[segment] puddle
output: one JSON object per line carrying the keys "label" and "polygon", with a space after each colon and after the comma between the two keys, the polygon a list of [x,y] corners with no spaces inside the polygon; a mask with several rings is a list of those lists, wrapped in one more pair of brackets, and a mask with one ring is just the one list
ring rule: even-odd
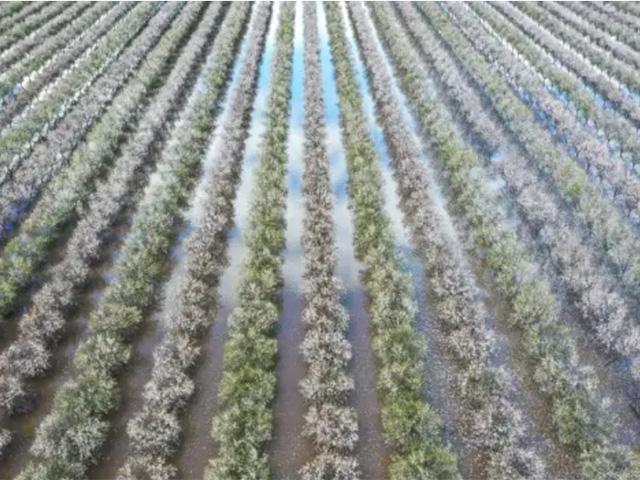
{"label": "puddle", "polygon": [[0,460],[0,470],[9,477],[17,476],[32,458],[28,451],[35,437],[37,427],[49,412],[56,392],[72,375],[71,364],[77,347],[86,336],[88,329],[88,321],[91,314],[97,307],[104,291],[113,277],[113,267],[125,237],[131,212],[123,214],[123,218],[111,231],[111,237],[104,247],[104,255],[102,260],[98,261],[86,286],[78,297],[78,305],[70,312],[65,315],[69,320],[61,336],[62,341],[52,347],[52,367],[44,376],[26,382],[26,389],[36,394],[35,409],[27,414],[9,417],[6,426],[16,434],[8,454]]}
{"label": "puddle", "polygon": [[376,387],[376,371],[374,355],[372,349],[368,315],[366,311],[366,299],[359,278],[362,267],[356,259],[353,244],[353,229],[352,218],[348,205],[346,160],[340,137],[338,100],[329,45],[324,10],[320,7],[318,12],[319,26],[320,52],[322,70],[325,116],[327,124],[327,145],[331,168],[331,185],[335,198],[334,210],[333,214],[336,226],[337,264],[336,272],[344,287],[343,303],[351,321],[346,335],[352,346],[353,359],[350,372],[355,385],[350,401],[356,411],[358,419],[359,439],[355,451],[362,473],[362,478],[374,480],[384,478],[385,468],[385,459],[389,455],[382,436]]}
{"label": "puddle", "polygon": [[[183,427],[182,442],[175,459],[175,463],[178,469],[178,478],[202,478],[210,458],[214,456],[216,448],[215,443],[211,435],[211,422],[217,408],[219,383],[221,378],[228,318],[236,304],[235,295],[241,274],[244,251],[243,233],[247,225],[253,179],[261,136],[264,131],[266,111],[266,104],[271,78],[271,61],[274,51],[275,34],[279,10],[279,5],[274,4],[265,49],[259,70],[258,85],[245,151],[242,171],[235,204],[234,227],[229,233],[227,252],[229,262],[220,279],[218,297],[218,306],[214,322],[201,345],[201,358],[194,372],[195,392],[182,418]],[[216,135],[211,146],[209,156],[215,149],[220,137]],[[240,66],[244,51],[244,47],[235,66]],[[226,109],[220,121],[221,125],[229,113]]]}
{"label": "puddle", "polygon": [[293,60],[291,110],[288,146],[287,198],[286,203],[286,244],[283,267],[284,286],[282,292],[282,311],[280,315],[277,336],[278,350],[276,395],[273,407],[274,419],[273,439],[269,449],[273,477],[277,479],[291,479],[300,477],[298,473],[311,454],[311,445],[302,434],[307,406],[301,393],[299,385],[306,372],[304,360],[299,349],[305,333],[302,321],[303,298],[301,289],[302,285],[303,251],[301,246],[302,222],[304,214],[302,192],[303,154],[304,135],[303,131],[304,113],[303,15],[301,2],[296,2],[296,9]]}

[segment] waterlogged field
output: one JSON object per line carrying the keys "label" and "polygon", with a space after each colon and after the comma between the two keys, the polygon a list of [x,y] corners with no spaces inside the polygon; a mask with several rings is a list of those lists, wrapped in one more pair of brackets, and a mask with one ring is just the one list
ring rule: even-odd
{"label": "waterlogged field", "polygon": [[502,480],[640,480],[640,5],[614,2],[526,3],[261,2],[229,3],[0,2],[0,479],[41,480],[103,479]]}

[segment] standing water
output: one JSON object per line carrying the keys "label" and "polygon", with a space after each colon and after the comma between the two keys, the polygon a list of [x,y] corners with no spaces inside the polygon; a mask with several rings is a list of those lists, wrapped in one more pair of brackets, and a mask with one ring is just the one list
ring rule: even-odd
{"label": "standing water", "polygon": [[308,458],[309,446],[302,434],[306,404],[300,392],[299,384],[305,373],[304,361],[300,351],[300,345],[304,336],[304,328],[302,322],[303,301],[301,288],[302,284],[302,249],[301,245],[303,204],[302,198],[304,98],[303,84],[304,76],[302,3],[297,2],[296,10],[292,80],[292,98],[288,147],[289,166],[287,180],[287,219],[286,247],[284,254],[283,274],[284,278],[283,299],[283,307],[280,315],[277,338],[278,343],[277,388],[274,410],[274,435],[270,450],[274,478],[281,479],[299,478],[298,472]]}
{"label": "standing water", "polygon": [[[130,452],[129,438],[127,434],[127,424],[134,415],[140,411],[144,402],[143,394],[145,386],[150,377],[154,362],[154,353],[169,327],[168,323],[173,316],[173,307],[177,304],[176,297],[180,291],[180,283],[183,278],[187,264],[186,247],[188,239],[200,221],[203,200],[209,172],[213,169],[214,158],[209,151],[201,165],[201,174],[190,200],[190,207],[184,209],[176,222],[176,239],[170,251],[167,269],[170,273],[160,293],[158,307],[151,312],[132,341],[134,345],[132,359],[129,366],[122,375],[123,379],[121,383],[122,396],[119,409],[113,413],[111,434],[104,448],[104,454],[100,462],[89,471],[89,478],[115,478]],[[190,107],[206,87],[206,78],[214,65],[215,59],[207,53],[207,61],[200,70],[187,98],[187,105],[178,117],[174,130],[181,127],[186,120]],[[162,181],[162,172],[165,166],[161,164],[150,174],[147,191],[155,184]],[[237,76],[239,70],[237,59],[232,71],[230,85]]]}
{"label": "standing water", "polygon": [[329,45],[329,41],[324,10],[320,7],[319,12],[320,52],[324,92],[324,104],[327,128],[327,139],[328,153],[331,165],[331,186],[336,200],[334,204],[334,214],[336,229],[337,257],[337,274],[344,284],[344,304],[350,320],[347,336],[352,346],[353,359],[352,366],[352,375],[355,385],[351,401],[357,413],[359,436],[356,452],[363,478],[374,480],[384,478],[385,467],[384,463],[388,453],[383,440],[376,386],[376,370],[367,313],[365,309],[366,299],[359,277],[362,267],[356,259],[352,242],[354,237],[352,219],[348,206],[347,186],[348,182],[345,153],[340,140],[340,133],[338,99]]}
{"label": "standing water", "polygon": [[[208,461],[215,453],[215,443],[211,435],[212,420],[217,408],[218,386],[221,379],[224,349],[227,331],[227,319],[237,302],[235,294],[242,268],[244,245],[242,235],[247,224],[253,175],[256,164],[260,139],[264,131],[268,93],[271,79],[271,61],[273,54],[279,7],[276,3],[273,8],[265,49],[259,69],[258,88],[245,149],[244,162],[235,205],[234,228],[229,232],[227,252],[229,264],[220,278],[219,296],[215,320],[201,346],[203,353],[194,373],[195,392],[187,408],[183,418],[183,431],[181,447],[177,454],[178,478],[198,479],[203,477]],[[210,156],[217,150],[221,136],[215,135],[210,150]],[[236,61],[233,80],[237,77],[237,67],[242,64],[244,48]],[[218,125],[222,125],[230,113],[227,108]],[[229,89],[233,89],[233,81]]]}
{"label": "standing water", "polygon": [[9,453],[0,460],[1,478],[12,478],[18,475],[33,458],[28,451],[34,439],[38,426],[49,412],[56,392],[71,376],[72,371],[69,367],[78,344],[86,337],[90,313],[96,309],[102,297],[104,290],[114,279],[113,266],[117,259],[128,229],[131,211],[127,210],[112,229],[109,238],[104,247],[104,257],[97,262],[85,289],[79,294],[77,306],[70,312],[65,313],[65,317],[69,319],[60,342],[52,347],[52,368],[42,377],[31,380],[26,383],[28,391],[36,393],[35,409],[28,413],[8,418],[7,428],[15,434]]}

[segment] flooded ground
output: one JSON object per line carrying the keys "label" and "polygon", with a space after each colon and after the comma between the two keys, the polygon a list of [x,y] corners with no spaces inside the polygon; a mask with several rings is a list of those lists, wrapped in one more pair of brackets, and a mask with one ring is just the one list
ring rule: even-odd
{"label": "flooded ground", "polygon": [[287,227],[283,269],[284,283],[282,294],[282,311],[280,315],[277,335],[278,349],[276,398],[273,406],[274,418],[274,431],[270,451],[272,473],[274,478],[283,480],[299,478],[298,472],[310,456],[311,446],[302,433],[307,405],[300,391],[299,384],[305,374],[305,363],[300,351],[300,345],[304,337],[304,327],[302,320],[303,299],[302,294],[302,259],[303,253],[301,243],[304,210],[303,206],[302,187],[304,132],[303,134],[304,112],[303,16],[302,5],[299,1],[296,5],[296,14],[293,58],[291,111],[288,147],[289,158],[287,180],[286,223]]}
{"label": "flooded ground", "polygon": [[[549,405],[542,399],[536,385],[531,381],[530,364],[520,345],[523,340],[519,332],[506,326],[506,306],[498,299],[492,296],[487,300],[496,322],[492,326],[497,336],[497,343],[502,346],[497,350],[501,359],[513,373],[514,387],[512,395],[528,417],[532,419],[532,433],[528,440],[550,461],[551,475],[558,477],[570,477],[573,470],[566,455],[555,447],[551,441],[552,433],[548,412]],[[556,291],[563,300],[563,319],[571,328],[579,348],[580,364],[594,367],[602,383],[602,391],[612,397],[612,404],[619,408],[624,422],[618,422],[619,431],[616,435],[625,443],[633,442],[632,438],[638,436],[632,431],[636,431],[637,419],[630,418],[622,393],[625,389],[617,373],[610,371],[606,372],[606,360],[600,358],[593,348],[593,344],[586,344],[585,340],[592,339],[593,335],[586,334],[577,322],[577,316],[567,306],[569,301],[564,292]],[[523,240],[522,219],[518,216],[512,199],[497,171],[492,168],[482,172],[485,184],[497,194],[499,203],[496,207],[503,209],[509,225],[513,227]],[[455,229],[462,233],[480,285],[490,293],[493,287],[490,279],[486,278],[481,265],[481,252],[474,251],[468,228],[460,218],[454,218]],[[503,131],[504,136],[499,151],[499,160],[505,160],[511,154],[524,155],[508,132]],[[444,185],[442,167],[438,162],[432,162],[432,166],[426,165],[430,170],[436,172],[440,182]],[[465,129],[450,101],[446,103],[459,129]],[[440,98],[446,99],[448,95],[441,84],[434,82],[433,86]],[[486,105],[486,114],[500,126],[490,106]],[[466,139],[478,152],[481,157],[485,155],[467,134]],[[535,241],[525,242],[531,251],[536,252]],[[426,149],[426,158],[431,157]],[[400,102],[406,107],[406,100]],[[487,160],[487,166],[493,163]],[[455,208],[448,211],[455,212]]]}
{"label": "flooded ground", "polygon": [[337,259],[337,275],[343,285],[344,291],[343,302],[350,320],[347,337],[351,343],[353,356],[350,372],[355,384],[355,388],[350,398],[358,418],[359,440],[356,451],[363,478],[375,480],[384,478],[385,464],[388,453],[382,435],[376,386],[376,375],[375,360],[371,344],[371,335],[368,315],[366,311],[366,299],[359,277],[363,266],[356,260],[353,245],[353,228],[352,217],[348,204],[347,185],[348,181],[346,160],[340,137],[338,98],[336,89],[326,26],[326,20],[323,9],[319,8],[320,51],[323,81],[328,150],[331,167],[331,185],[335,200],[334,209],[334,219],[336,227]]}
{"label": "flooded ground", "polygon": [[[302,4],[298,1],[296,13],[286,210],[286,247],[283,253],[282,309],[278,326],[277,392],[273,406],[273,439],[268,448],[274,480],[298,479],[301,466],[311,458],[313,447],[302,434],[307,406],[298,388],[306,370],[299,348],[304,336],[301,239],[303,207],[302,188],[303,156],[303,39]],[[343,285],[342,301],[350,320],[347,336],[354,349],[349,371],[356,384],[349,401],[356,411],[360,438],[355,451],[364,480],[384,479],[389,452],[384,442],[376,383],[377,369],[366,293],[361,282],[362,265],[356,259],[353,244],[353,217],[349,205],[347,166],[340,133],[338,100],[323,8],[319,6],[321,54],[328,150],[330,156],[337,258],[336,272]],[[436,93],[451,113],[453,127],[486,163],[478,173],[496,198],[495,208],[504,213],[508,227],[513,228],[561,303],[561,321],[569,327],[578,348],[579,364],[592,368],[608,401],[607,409],[614,420],[612,439],[637,450],[640,445],[640,411],[634,410],[640,403],[640,386],[630,381],[628,361],[606,354],[575,308],[575,301],[559,281],[558,274],[524,220],[500,173],[501,162],[509,162],[512,155],[525,155],[516,138],[504,129],[488,98],[484,97],[459,64],[461,76],[472,87],[489,119],[501,134],[497,152],[485,152],[437,73],[423,61],[430,80],[423,88]],[[236,202],[235,226],[228,236],[228,265],[220,280],[218,307],[211,327],[200,342],[201,358],[192,372],[196,391],[182,417],[183,427],[182,443],[175,459],[180,478],[200,479],[217,448],[211,436],[211,421],[217,410],[228,317],[237,304],[236,291],[241,277],[252,187],[265,122],[279,7],[275,5],[259,73],[258,86]],[[468,226],[458,211],[448,205],[451,199],[442,165],[423,144],[423,164],[429,175],[430,189],[452,239],[461,244],[488,311],[486,319],[493,346],[491,362],[506,369],[513,386],[506,394],[524,414],[528,443],[549,464],[549,479],[572,479],[576,468],[569,455],[557,446],[549,414],[550,406],[532,379],[531,363],[524,349],[522,333],[508,326],[508,307],[496,294],[492,280],[482,265],[483,252],[475,250]],[[386,213],[390,218],[402,267],[411,278],[412,296],[417,305],[416,328],[426,339],[424,362],[424,397],[443,420],[443,437],[458,455],[464,478],[473,478],[473,459],[457,426],[458,404],[453,387],[454,364],[444,347],[445,334],[432,314],[423,261],[409,242],[409,233],[404,225],[387,147],[375,115],[373,99],[349,21],[345,32],[355,55],[357,79],[382,174]],[[121,406],[110,418],[113,428],[99,464],[90,470],[89,478],[114,479],[130,448],[125,426],[142,405],[142,393],[153,366],[153,352],[165,334],[186,267],[186,243],[202,217],[210,172],[214,165],[220,135],[215,133],[189,206],[185,209],[168,262],[166,281],[161,290],[157,304],[131,341],[134,348],[130,366],[121,374]],[[134,206],[122,213],[104,248],[104,257],[96,265],[62,336],[62,341],[53,347],[53,367],[45,377],[28,382],[28,388],[36,394],[35,411],[8,419],[7,426],[17,434],[12,451],[0,461],[0,478],[13,478],[32,460],[28,451],[39,423],[49,412],[57,389],[74,375],[70,367],[77,346],[87,336],[89,315],[99,306],[105,287],[116,279],[113,268],[126,236]],[[68,235],[64,235],[24,296],[25,305],[48,275],[48,268],[61,260]],[[407,124],[416,135],[419,128],[395,79],[392,88]],[[550,181],[539,177],[540,184],[567,218],[572,214]],[[18,321],[23,309],[7,321],[7,334],[0,339],[0,348],[5,348],[16,338]],[[235,62],[229,90],[233,88],[245,50],[244,44]],[[148,186],[157,183],[160,176],[149,167]],[[205,88],[202,75],[195,83],[194,92]],[[133,206],[148,187],[138,188]],[[16,232],[12,231],[0,239],[0,247]],[[585,238],[581,224],[570,226]],[[224,109],[217,124],[221,124],[230,112]],[[538,172],[532,159],[526,167]],[[386,67],[393,69],[385,53]]]}
{"label": "flooded ground", "polygon": [[[472,468],[471,458],[462,441],[460,434],[455,427],[455,418],[458,405],[452,390],[451,358],[447,357],[442,340],[443,333],[429,310],[427,286],[422,261],[410,243],[410,233],[403,221],[404,216],[400,208],[400,203],[390,157],[382,129],[376,118],[374,100],[370,91],[365,66],[359,51],[352,27],[349,23],[347,30],[347,35],[355,63],[358,84],[363,95],[363,104],[376,149],[382,174],[386,212],[390,219],[396,242],[396,248],[404,271],[409,275],[412,289],[412,296],[417,308],[415,321],[417,330],[425,336],[426,348],[422,360],[424,368],[424,398],[441,418],[443,426],[443,438],[447,443],[451,443],[458,456],[458,463],[462,473],[468,476]],[[438,206],[445,212],[446,202],[437,186],[431,180],[431,188]],[[415,122],[405,107],[403,113],[408,125],[415,128]],[[453,227],[449,222],[442,222],[454,234]],[[345,6],[344,13],[346,19],[348,15]],[[397,88],[393,93],[398,94]]]}
{"label": "flooded ground", "polygon": [[[115,478],[120,468],[125,462],[130,449],[127,431],[127,423],[141,408],[144,402],[142,394],[152,371],[154,360],[154,351],[161,341],[168,328],[187,264],[186,249],[187,241],[200,221],[210,172],[214,166],[214,140],[201,166],[201,174],[190,200],[189,205],[183,212],[181,218],[176,226],[176,239],[171,249],[167,269],[167,279],[158,296],[157,308],[152,311],[135,336],[132,342],[134,346],[131,362],[122,374],[120,407],[111,416],[112,430],[99,463],[90,470],[89,476],[97,478]],[[205,88],[204,79],[212,65],[211,59],[206,63],[192,88],[192,93],[187,104],[192,102],[196,93],[200,92]],[[239,54],[232,71],[230,87],[237,78],[241,56]],[[160,180],[159,170],[155,170],[150,176],[149,186]],[[177,121],[178,128],[185,119],[186,107]]]}
{"label": "flooded ground", "polygon": [[0,459],[0,478],[13,478],[19,474],[32,458],[28,451],[35,437],[37,427],[49,412],[56,392],[71,376],[72,372],[70,367],[77,347],[87,334],[89,317],[97,307],[105,289],[114,278],[113,268],[128,230],[131,211],[127,210],[122,216],[121,220],[112,228],[110,239],[104,247],[104,258],[94,266],[92,275],[83,292],[79,294],[77,307],[67,315],[68,321],[62,336],[62,340],[52,347],[52,366],[45,376],[26,382],[26,388],[35,395],[35,409],[25,414],[10,417],[6,425],[9,430],[15,433],[14,441],[8,454]]}
{"label": "flooded ground", "polygon": [[118,470],[124,463],[129,450],[129,441],[126,430],[128,421],[140,410],[143,404],[143,399],[142,395],[145,385],[149,379],[153,365],[153,356],[155,348],[160,342],[166,330],[166,311],[172,303],[172,298],[175,294],[172,281],[183,269],[184,243],[192,229],[192,224],[188,220],[177,227],[178,231],[178,239],[172,250],[167,270],[172,272],[169,281],[163,289],[163,295],[159,298],[164,298],[160,308],[151,313],[133,338],[134,346],[130,363],[122,373],[122,379],[120,383],[121,395],[119,407],[111,417],[111,431],[107,441],[103,448],[103,454],[99,463],[90,469],[89,478],[111,479],[116,477]]}
{"label": "flooded ground", "polygon": [[[259,70],[258,89],[247,140],[242,172],[236,200],[234,220],[235,226],[229,234],[227,252],[229,263],[220,280],[218,307],[213,324],[201,345],[202,351],[201,358],[195,368],[194,374],[195,392],[182,418],[183,424],[182,443],[175,459],[179,478],[202,478],[209,459],[215,454],[215,443],[211,436],[211,421],[216,411],[218,398],[218,387],[222,372],[224,347],[227,331],[227,320],[236,304],[235,294],[241,273],[244,251],[243,235],[246,230],[255,169],[259,152],[260,140],[265,128],[266,103],[271,79],[271,67],[279,7],[276,3],[273,11],[264,54]],[[214,152],[220,137],[215,136],[209,153]],[[224,118],[229,112],[225,111],[220,123],[224,122]]]}

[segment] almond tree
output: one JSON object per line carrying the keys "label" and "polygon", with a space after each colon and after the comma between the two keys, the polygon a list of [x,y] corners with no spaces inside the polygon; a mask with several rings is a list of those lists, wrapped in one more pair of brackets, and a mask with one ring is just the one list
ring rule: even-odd
{"label": "almond tree", "polygon": [[377,383],[384,437],[392,453],[388,466],[389,479],[421,478],[453,479],[459,477],[455,457],[440,436],[440,420],[437,414],[423,399],[423,367],[417,359],[422,358],[424,344],[415,327],[415,305],[411,297],[409,279],[401,270],[395,247],[395,242],[384,207],[380,171],[376,163],[375,148],[369,132],[355,75],[352,58],[341,17],[341,6],[328,2],[325,6],[341,114],[340,118],[342,138],[346,153],[350,200],[355,226],[354,244],[356,255],[365,268],[362,277],[369,301],[369,311],[373,334],[373,344],[378,366]]}
{"label": "almond tree", "polygon": [[444,220],[435,205],[428,178],[420,164],[420,147],[406,125],[392,91],[392,81],[367,20],[367,13],[362,5],[351,3],[349,9],[375,101],[377,118],[382,127],[392,159],[392,165],[399,189],[401,206],[415,246],[422,258],[423,267],[430,286],[429,294],[435,301],[435,316],[445,334],[442,342],[454,361],[454,386],[462,405],[459,417],[463,440],[475,453],[476,468],[473,475],[490,478],[543,478],[543,472],[533,452],[524,447],[524,429],[521,423],[522,413],[508,398],[509,383],[503,371],[491,365],[491,335],[485,326],[486,311],[479,298],[479,293],[456,240],[444,225]]}
{"label": "almond tree", "polygon": [[[154,302],[165,272],[171,245],[176,236],[181,209],[188,200],[193,189],[215,125],[219,104],[231,72],[231,63],[227,56],[212,58],[212,66],[204,82],[204,88],[196,90],[182,119],[178,124],[162,154],[163,168],[159,170],[158,180],[147,191],[132,220],[132,225],[115,267],[116,280],[107,287],[99,307],[91,314],[88,334],[76,351],[73,360],[73,374],[56,393],[51,410],[39,426],[31,450],[35,459],[21,474],[19,478],[83,478],[87,468],[99,458],[100,450],[108,435],[110,424],[109,414],[117,407],[119,397],[118,374],[131,360],[130,336],[143,321]],[[266,29],[260,24],[249,37],[250,50],[257,48],[261,52]]]}
{"label": "almond tree", "polygon": [[[93,49],[97,42],[128,12],[133,8],[133,4],[120,3],[100,18],[93,27],[70,39],[59,52],[52,57],[47,59],[46,63],[22,78],[19,84],[8,85],[4,83],[5,75],[11,72],[2,72],[0,87],[3,92],[10,88],[12,89],[0,99],[0,126],[5,126],[10,123],[12,119],[22,112],[40,91],[49,89],[49,85],[53,84],[60,75],[65,75],[66,70],[72,71],[74,63],[82,58],[86,51]],[[41,47],[46,47],[48,42],[44,42]],[[24,59],[28,64],[30,59]]]}
{"label": "almond tree", "polygon": [[8,23],[3,29],[0,39],[0,57],[6,55],[14,45],[34,31],[44,25],[52,19],[72,6],[72,2],[54,2],[46,3],[42,2],[41,7],[31,13],[19,21],[7,22]]}
{"label": "almond tree", "polygon": [[245,257],[237,294],[238,302],[228,319],[228,335],[225,345],[222,378],[219,387],[218,401],[219,409],[213,420],[212,436],[218,445],[216,455],[210,459],[204,478],[211,480],[244,478],[265,479],[270,478],[269,459],[266,448],[273,431],[273,413],[271,407],[275,397],[277,340],[275,334],[280,306],[279,292],[282,285],[282,252],[285,246],[285,230],[287,146],[289,126],[295,10],[294,2],[285,2],[280,7],[267,109],[266,129],[262,141],[251,199],[248,227],[245,238]]}
{"label": "almond tree", "polygon": [[349,318],[341,304],[338,281],[335,275],[336,255],[328,158],[325,143],[326,134],[325,127],[317,11],[315,3],[304,3],[304,10],[304,90],[305,110],[304,133],[305,137],[303,186],[305,214],[303,226],[304,268],[303,278],[304,308],[302,316],[306,329],[301,349],[308,370],[301,384],[301,391],[309,405],[305,419],[305,433],[314,443],[314,457],[302,468],[301,475],[304,480],[327,479],[359,479],[358,463],[353,451],[358,439],[356,411],[348,405],[349,394],[354,388],[353,378],[348,374],[348,363],[351,358],[351,345],[346,336]]}
{"label": "almond tree", "polygon": [[5,183],[9,176],[29,155],[38,141],[64,117],[68,110],[80,100],[85,92],[100,76],[127,48],[130,42],[140,34],[144,37],[159,36],[181,9],[181,5],[177,4],[160,7],[153,4],[139,4],[101,39],[98,46],[90,50],[75,64],[71,74],[61,77],[43,92],[18,116],[8,124],[5,110],[0,111],[0,125],[6,125],[0,132],[0,184]]}
{"label": "almond tree", "polygon": [[[248,50],[239,75],[239,81],[232,90],[227,108],[228,115],[220,129],[220,149],[216,151],[213,172],[208,180],[207,197],[204,201],[204,211],[201,222],[187,242],[187,266],[179,288],[178,303],[167,315],[168,331],[154,354],[154,365],[149,382],[145,385],[143,407],[129,422],[127,430],[132,446],[132,451],[119,475],[121,479],[157,477],[174,478],[177,473],[170,460],[180,442],[180,414],[194,392],[193,367],[201,353],[196,342],[208,331],[216,312],[217,303],[215,294],[219,279],[227,262],[226,252],[228,233],[233,224],[234,202],[241,173],[253,99],[256,93],[260,52],[255,44]],[[254,20],[268,24],[270,5],[260,4],[254,12]],[[247,15],[247,6],[238,4],[230,14],[240,17]]]}
{"label": "almond tree", "polygon": [[556,4],[543,6],[558,19],[562,21],[578,33],[585,36],[602,49],[609,53],[614,58],[630,67],[637,69],[640,65],[640,53],[629,47],[595,25],[588,21],[589,17],[594,18],[589,15],[585,18],[575,13],[573,8],[571,8]]}
{"label": "almond tree", "polygon": [[0,67],[3,71],[0,76],[0,104],[4,104],[5,97],[12,95],[20,88],[21,81],[38,70],[49,61],[70,43],[83,33],[88,28],[96,25],[110,11],[116,6],[111,2],[100,2],[88,8],[80,15],[70,17],[71,21],[55,35],[44,37],[35,37],[37,44],[27,55],[13,59],[0,60]]}
{"label": "almond tree", "polygon": [[604,141],[612,152],[619,152],[625,160],[625,169],[631,174],[635,174],[633,166],[640,164],[640,141],[635,134],[636,128],[630,120],[617,112],[605,101],[599,103],[588,85],[572,71],[564,68],[555,62],[553,57],[534,41],[510,22],[500,13],[486,3],[478,2],[470,5],[488,30],[492,31],[503,44],[518,54],[520,59],[532,67],[543,79],[548,90],[575,111],[577,119]]}
{"label": "almond tree", "polygon": [[[25,384],[28,379],[41,375],[50,367],[52,345],[58,337],[77,301],[80,289],[85,286],[90,276],[92,267],[101,254],[108,237],[108,231],[125,206],[138,196],[135,191],[143,190],[145,181],[136,181],[136,174],[152,164],[158,155],[153,146],[160,148],[168,135],[164,135],[163,127],[167,121],[174,120],[183,105],[194,82],[199,68],[215,33],[224,9],[215,4],[193,35],[168,76],[165,85],[158,93],[143,118],[136,133],[123,147],[121,156],[117,159],[109,176],[101,183],[91,198],[87,209],[75,228],[67,244],[62,261],[52,268],[48,280],[34,296],[29,309],[20,321],[18,337],[0,356],[0,410],[2,416],[27,410],[33,402]],[[187,24],[167,33],[167,39],[177,36],[182,28],[189,28]],[[172,42],[161,42],[157,48],[171,49]],[[69,194],[55,197],[70,200],[74,196]],[[204,6],[199,4],[195,9],[205,13]],[[147,72],[143,69],[140,73],[141,80]],[[226,47],[233,51],[234,43]],[[216,56],[221,52],[216,48]]]}
{"label": "almond tree", "polygon": [[592,475],[604,478],[616,474],[623,478],[634,478],[638,471],[637,459],[626,449],[611,443],[607,413],[593,372],[579,365],[574,342],[568,329],[560,324],[557,301],[541,275],[529,261],[526,253],[496,207],[498,203],[477,173],[480,164],[475,152],[464,145],[460,133],[454,130],[441,98],[423,87],[426,77],[417,60],[413,45],[402,30],[389,5],[376,4],[370,7],[380,36],[392,60],[403,91],[409,97],[411,109],[421,129],[422,137],[442,165],[449,191],[449,198],[468,223],[476,247],[484,259],[483,268],[492,273],[494,288],[508,306],[507,319],[510,326],[521,330],[523,340],[521,344],[530,361],[533,379],[541,392],[550,403],[550,416],[556,441],[571,453],[579,463],[581,477],[588,478]]}
{"label": "almond tree", "polygon": [[16,61],[22,57],[28,56],[33,48],[41,44],[43,40],[53,36],[73,21],[77,17],[83,14],[88,8],[90,4],[83,2],[72,3],[70,7],[63,10],[56,16],[39,28],[33,31],[25,38],[12,44],[11,47],[0,54],[0,68],[3,72]]}
{"label": "almond tree", "polygon": [[506,2],[498,2],[490,5],[496,9],[560,63],[580,77],[584,82],[602,95],[607,101],[611,105],[630,120],[637,126],[640,125],[640,107],[628,92],[606,74],[550,33],[539,24],[514,6]]}
{"label": "almond tree", "polygon": [[[192,7],[179,16],[169,35],[162,35],[167,25],[160,22],[159,31],[151,29],[144,42],[132,46],[127,55],[114,65],[114,69],[99,80],[90,91],[99,101],[90,96],[73,110],[49,136],[48,140],[37,145],[25,165],[13,175],[12,181],[0,187],[0,209],[5,223],[0,230],[12,228],[25,213],[19,209],[26,210],[55,171],[62,168],[68,159],[69,165],[45,192],[18,234],[5,247],[0,263],[0,314],[3,318],[16,307],[24,287],[28,285],[37,269],[46,259],[51,247],[71,221],[78,219],[78,206],[84,203],[93,190],[96,177],[108,170],[117,154],[119,145],[125,137],[127,127],[133,128],[149,93],[163,75],[192,30],[202,11]],[[116,95],[104,116],[99,119],[83,142],[75,148],[82,134],[107,106],[107,100]],[[135,77],[120,90],[123,83],[132,76],[139,61],[143,64]],[[149,51],[145,61],[141,57]],[[58,195],[62,191],[67,192],[65,196]],[[156,42],[159,48],[152,48]]]}
{"label": "almond tree", "polygon": [[[557,145],[553,143],[544,129],[536,123],[533,112],[526,108],[507,84],[506,80],[496,73],[473,49],[471,44],[447,18],[446,14],[441,8],[425,4],[419,4],[418,9],[457,59],[480,93],[485,97],[501,120],[505,129],[513,134],[522,150],[535,164],[541,175],[549,180],[586,232],[591,243],[598,254],[605,255],[629,287],[637,291],[640,285],[640,257],[637,253],[638,243],[630,228],[613,206],[600,196],[597,190],[589,181],[586,173]],[[427,28],[418,21],[412,24],[412,28]]]}

